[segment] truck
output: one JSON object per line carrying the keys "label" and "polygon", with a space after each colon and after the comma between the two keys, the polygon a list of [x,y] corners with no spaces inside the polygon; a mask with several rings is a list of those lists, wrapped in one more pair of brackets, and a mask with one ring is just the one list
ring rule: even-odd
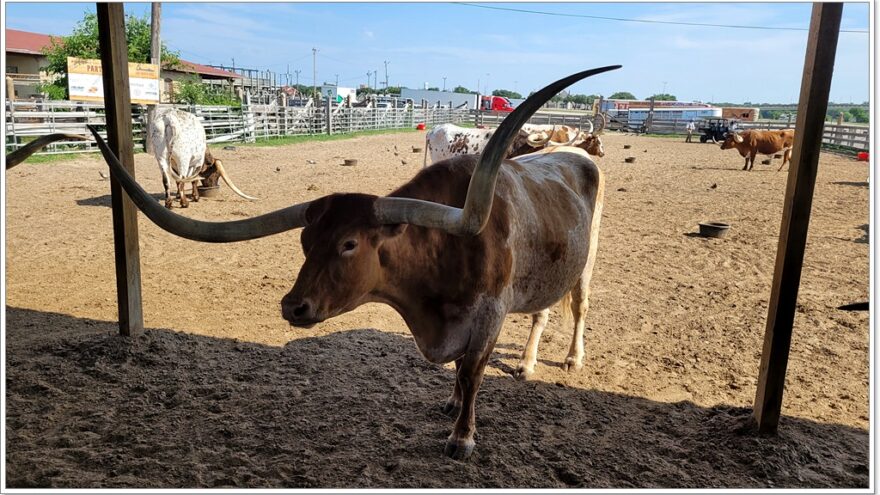
{"label": "truck", "polygon": [[515,109],[508,98],[499,96],[481,96],[481,102],[480,109],[484,111],[503,112],[511,112]]}

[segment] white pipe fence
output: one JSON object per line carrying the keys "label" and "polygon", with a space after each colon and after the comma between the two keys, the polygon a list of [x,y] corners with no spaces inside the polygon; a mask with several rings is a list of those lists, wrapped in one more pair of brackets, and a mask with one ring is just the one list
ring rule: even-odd
{"label": "white pipe fence", "polygon": [[[241,142],[253,142],[257,140],[290,136],[324,134],[341,134],[372,130],[414,128],[419,123],[424,123],[429,127],[443,123],[460,123],[470,119],[467,109],[433,108],[352,108],[340,106],[332,108],[329,114],[325,106],[288,107],[251,104],[237,108],[227,106],[173,105],[199,116],[205,129],[208,143]],[[5,151],[10,152],[40,136],[58,132],[88,135],[87,125],[96,125],[103,136],[106,124],[103,103],[60,101],[14,101],[6,100]],[[96,144],[90,141],[60,141],[49,146],[39,154],[98,152]],[[142,146],[145,126],[146,106],[132,105],[133,139],[136,147]]]}

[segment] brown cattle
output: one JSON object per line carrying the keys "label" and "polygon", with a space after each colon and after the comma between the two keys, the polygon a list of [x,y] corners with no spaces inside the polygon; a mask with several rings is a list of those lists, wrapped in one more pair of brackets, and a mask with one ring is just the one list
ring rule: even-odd
{"label": "brown cattle", "polygon": [[772,155],[784,151],[783,163],[778,170],[782,169],[790,160],[794,141],[794,129],[764,131],[751,129],[739,133],[735,132],[729,133],[720,147],[723,150],[736,148],[745,160],[744,170],[752,170],[756,154]]}
{"label": "brown cattle", "polygon": [[475,445],[475,399],[488,361],[507,313],[532,313],[533,329],[518,375],[527,375],[533,363],[538,337],[547,319],[548,308],[564,298],[569,299],[576,329],[564,367],[573,371],[583,363],[583,334],[591,274],[596,255],[604,185],[603,174],[581,148],[561,147],[511,160],[503,159],[523,123],[547,100],[577,80],[620,67],[612,66],[586,71],[561,79],[532,95],[504,120],[481,155],[460,156],[434,164],[386,197],[361,194],[334,194],[252,218],[228,222],[208,222],[186,218],[158,205],[123,168],[93,127],[92,131],[111,170],[138,208],[160,227],[185,238],[208,242],[229,242],[252,239],[302,227],[301,240],[306,259],[291,290],[281,301],[282,316],[294,326],[309,326],[354,309],[368,301],[388,304],[404,318],[421,353],[431,362],[457,364],[454,391],[443,407],[444,412],[460,411],[444,452],[454,458],[468,458]]}

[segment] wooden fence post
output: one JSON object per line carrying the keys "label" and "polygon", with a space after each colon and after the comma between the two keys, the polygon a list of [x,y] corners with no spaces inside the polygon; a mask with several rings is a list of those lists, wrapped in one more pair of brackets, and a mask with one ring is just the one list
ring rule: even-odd
{"label": "wooden fence post", "polygon": [[776,433],[779,422],[796,305],[820,150],[836,51],[843,4],[837,3],[814,3],[809,31],[796,124],[795,140],[785,196],[780,233],[754,408],[754,417],[761,433]]}
{"label": "wooden fence post", "polygon": [[[131,106],[129,90],[128,64],[124,9],[122,3],[97,3],[97,10],[100,54],[102,66],[108,141],[109,147],[117,156],[128,172],[135,176],[132,137]],[[122,189],[115,177],[111,174],[111,197],[114,238],[119,328],[122,335],[129,336],[143,330],[143,319],[140,272],[137,218],[137,209]]]}

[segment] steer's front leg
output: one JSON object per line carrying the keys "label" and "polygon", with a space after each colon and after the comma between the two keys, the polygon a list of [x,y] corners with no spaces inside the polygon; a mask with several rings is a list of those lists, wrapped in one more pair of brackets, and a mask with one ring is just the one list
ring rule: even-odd
{"label": "steer's front leg", "polygon": [[461,394],[461,409],[451,434],[448,438],[445,449],[445,454],[455,459],[467,459],[471,454],[475,446],[474,436],[475,430],[475,403],[477,392],[482,382],[486,365],[494,347],[504,317],[502,313],[499,318],[486,328],[476,330],[471,339],[468,349],[457,365],[457,385]]}
{"label": "steer's front leg", "polygon": [[[442,409],[443,413],[450,416],[459,411],[461,406],[462,400],[461,391],[458,380],[456,378],[452,395],[447,400]],[[456,376],[462,365],[462,358],[460,358],[455,360],[456,368]]]}

